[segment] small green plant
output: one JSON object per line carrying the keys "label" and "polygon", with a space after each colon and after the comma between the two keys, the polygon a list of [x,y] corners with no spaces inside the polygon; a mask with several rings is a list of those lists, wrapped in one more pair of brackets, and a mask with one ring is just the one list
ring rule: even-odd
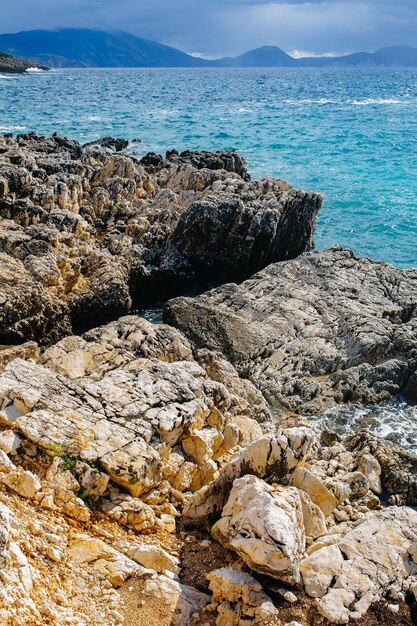
{"label": "small green plant", "polygon": [[101,404],[103,404],[104,400],[104,397],[100,395],[96,395],[98,396],[94,396],[95,400]]}
{"label": "small green plant", "polygon": [[116,202],[115,205],[115,207],[118,213],[123,213],[125,210],[125,208],[123,204],[119,202]]}
{"label": "small green plant", "polygon": [[79,498],[84,501],[96,502],[99,498],[97,495],[93,494],[88,494],[88,493],[84,488],[80,488],[76,493],[75,495]]}
{"label": "small green plant", "polygon": [[51,443],[49,449],[49,455],[54,457],[59,456],[57,457],[62,457],[64,454],[62,447],[58,444],[54,443]]}
{"label": "small green plant", "polygon": [[58,444],[52,443],[49,448],[49,455],[53,457],[60,457],[62,461],[62,468],[73,473],[76,463],[80,461],[99,471],[104,471],[103,467],[99,460],[91,460],[83,459],[79,457],[75,457],[67,454],[63,451],[62,447]]}
{"label": "small green plant", "polygon": [[62,468],[71,472],[73,471],[76,464],[79,459],[75,457],[71,457],[70,455],[65,454],[61,457],[62,459]]}
{"label": "small green plant", "polygon": [[75,494],[76,496],[84,501],[88,498],[88,494],[85,489],[81,487]]}

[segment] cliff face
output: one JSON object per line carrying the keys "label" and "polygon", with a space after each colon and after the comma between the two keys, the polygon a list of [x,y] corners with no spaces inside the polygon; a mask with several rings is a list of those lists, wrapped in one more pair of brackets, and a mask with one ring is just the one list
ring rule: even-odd
{"label": "cliff face", "polygon": [[23,73],[30,68],[35,68],[41,70],[47,71],[49,68],[44,65],[42,65],[37,62],[17,57],[0,52],[0,73]]}

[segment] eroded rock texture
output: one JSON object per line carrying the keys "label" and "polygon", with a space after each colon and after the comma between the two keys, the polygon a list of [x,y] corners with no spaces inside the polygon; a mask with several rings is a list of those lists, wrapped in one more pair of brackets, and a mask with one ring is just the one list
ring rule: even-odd
{"label": "eroded rock texture", "polygon": [[313,254],[303,255],[294,260],[271,265],[240,285],[228,284],[193,299],[180,297],[167,303],[165,310],[166,321],[182,329],[195,344],[222,351],[244,377],[248,378],[259,388],[270,403],[277,409],[318,412],[338,402],[378,402],[403,391],[415,395],[414,375],[417,365],[417,270],[399,270],[389,265],[356,258],[350,250],[332,249]]}
{"label": "eroded rock texture", "polygon": [[244,278],[268,263],[292,257],[310,248],[321,195],[295,190],[284,182],[272,179],[249,181],[244,159],[232,152],[167,154],[168,159],[149,154],[142,162],[118,151],[126,144],[108,137],[97,144],[83,146],[55,135],[49,139],[23,134],[15,139],[9,136],[0,137],[0,324],[0,343],[17,343],[33,339],[47,344],[65,335],[86,330],[127,313],[132,307],[189,289],[197,282]]}

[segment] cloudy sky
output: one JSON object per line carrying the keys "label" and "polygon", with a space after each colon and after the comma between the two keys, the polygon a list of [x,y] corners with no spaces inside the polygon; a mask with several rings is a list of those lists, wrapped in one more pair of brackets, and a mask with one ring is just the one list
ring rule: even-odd
{"label": "cloudy sky", "polygon": [[276,1],[262,0],[1,0],[1,12],[0,33],[37,28],[54,28],[62,26],[85,27],[113,30],[125,30],[137,35],[175,46],[188,52],[210,56],[236,54],[264,44],[277,45],[292,53],[337,53],[361,50],[373,51],[387,45],[405,44],[417,47],[417,0],[296,0]]}

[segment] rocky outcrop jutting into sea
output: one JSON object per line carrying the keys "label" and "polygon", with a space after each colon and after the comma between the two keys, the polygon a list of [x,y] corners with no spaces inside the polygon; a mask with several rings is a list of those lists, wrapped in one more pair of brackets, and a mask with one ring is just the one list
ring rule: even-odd
{"label": "rocky outcrop jutting into sea", "polygon": [[35,61],[30,60],[18,57],[0,52],[0,73],[5,73],[20,74],[26,72],[27,70],[34,69],[40,71],[48,71],[49,68]]}
{"label": "rocky outcrop jutting into sea", "polygon": [[398,270],[387,264],[357,258],[348,250],[332,249],[307,255],[282,263],[273,264],[240,285],[228,284],[195,298],[180,298],[170,301],[165,308],[165,321],[182,329],[193,342],[222,352],[234,365],[242,376],[250,379],[276,409],[318,413],[337,403],[376,403],[402,392],[416,398],[417,344],[417,270]]}
{"label": "rocky outcrop jutting into sea", "polygon": [[167,159],[150,154],[141,161],[114,150],[126,145],[117,140],[112,144],[83,146],[55,135],[51,139],[23,134],[15,139],[9,136],[0,138],[0,264],[0,343],[16,343],[29,339],[47,343],[114,319],[147,302],[174,295],[203,282],[243,279],[272,262],[294,257],[311,247],[316,218],[322,200],[320,195],[292,189],[287,183],[270,178],[250,182],[244,160],[235,153],[169,153]]}

